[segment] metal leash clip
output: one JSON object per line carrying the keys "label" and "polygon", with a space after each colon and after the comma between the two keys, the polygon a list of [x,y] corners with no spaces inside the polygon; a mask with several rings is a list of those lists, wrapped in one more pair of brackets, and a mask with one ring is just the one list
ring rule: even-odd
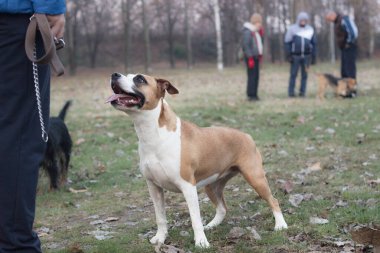
{"label": "metal leash clip", "polygon": [[59,39],[55,37],[54,36],[54,41],[56,49],[57,50],[59,50],[65,47],[65,42],[63,38],[59,38]]}

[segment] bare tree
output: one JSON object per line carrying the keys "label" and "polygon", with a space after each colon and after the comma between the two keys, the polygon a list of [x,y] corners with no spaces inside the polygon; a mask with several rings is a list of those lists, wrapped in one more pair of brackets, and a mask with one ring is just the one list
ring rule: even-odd
{"label": "bare tree", "polygon": [[136,2],[135,0],[122,0],[122,9],[121,7],[122,12],[124,31],[124,64],[125,72],[127,72],[131,70],[131,43],[132,45],[131,26],[132,22],[131,15],[131,10]]}
{"label": "bare tree", "polygon": [[186,35],[187,61],[187,68],[192,70],[193,64],[192,45],[192,35],[190,22],[189,18],[189,14],[191,6],[189,5],[189,1],[191,0],[184,0],[185,16],[185,31]]}
{"label": "bare tree", "polygon": [[104,22],[111,17],[111,10],[109,4],[105,1],[100,1],[96,4],[92,4],[93,2],[89,0],[84,0],[81,9],[83,13],[82,20],[83,26],[83,30],[85,35],[90,65],[91,68],[96,68],[96,63],[97,57],[99,54],[98,50],[100,45],[104,40],[109,29],[108,28],[111,22]]}
{"label": "bare tree", "polygon": [[213,7],[215,23],[216,36],[217,54],[217,66],[218,70],[223,70],[223,55],[222,40],[221,25],[220,16],[220,12],[219,1],[217,0],[212,0],[213,2]]}
{"label": "bare tree", "polygon": [[[329,45],[330,57],[330,61],[331,63],[335,63],[336,58],[335,45],[335,38],[334,25],[335,24],[331,23],[329,25]],[[334,10],[335,1],[331,0],[329,2],[329,8],[330,10]]]}
{"label": "bare tree", "polygon": [[151,58],[150,39],[150,35],[149,28],[147,20],[146,8],[145,3],[146,0],[141,0],[142,6],[142,18],[144,34],[145,52],[145,70],[147,73],[151,72]]}
{"label": "bare tree", "polygon": [[66,39],[68,47],[67,48],[67,52],[69,69],[69,73],[70,75],[74,75],[76,74],[77,64],[77,47],[78,25],[78,15],[79,11],[78,4],[73,1],[67,1],[67,8],[68,10],[66,14]]}

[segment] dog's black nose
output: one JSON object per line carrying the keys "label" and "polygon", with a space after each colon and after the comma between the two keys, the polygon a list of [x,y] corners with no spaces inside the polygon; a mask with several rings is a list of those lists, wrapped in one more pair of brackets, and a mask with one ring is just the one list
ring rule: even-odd
{"label": "dog's black nose", "polygon": [[117,79],[121,77],[121,74],[117,73],[113,73],[111,76],[112,79]]}

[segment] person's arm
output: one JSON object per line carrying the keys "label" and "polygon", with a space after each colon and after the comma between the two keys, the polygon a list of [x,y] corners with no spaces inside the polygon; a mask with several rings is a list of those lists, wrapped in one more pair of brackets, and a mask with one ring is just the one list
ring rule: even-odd
{"label": "person's arm", "polygon": [[286,55],[286,59],[290,62],[292,62],[291,50],[292,46],[292,41],[293,39],[292,28],[290,27],[289,26],[285,35],[284,42],[285,51]]}
{"label": "person's arm", "polygon": [[50,25],[53,36],[57,38],[62,38],[64,34],[65,21],[65,17],[64,14],[66,11],[66,1],[64,0],[31,0],[33,5],[34,13],[46,14],[48,21]]}
{"label": "person's arm", "polygon": [[311,57],[312,55],[311,64],[314,64],[312,65],[316,64],[316,60],[317,46],[317,40],[315,32],[314,32],[313,36],[311,40],[312,48]]}
{"label": "person's arm", "polygon": [[254,57],[254,52],[252,40],[252,35],[250,31],[248,30],[244,30],[243,33],[243,40],[242,45],[244,54],[248,59],[248,67],[250,68],[254,68],[255,63],[254,60],[253,55]]}
{"label": "person's arm", "polygon": [[347,34],[347,43],[354,43],[356,40],[358,36],[358,30],[356,25],[353,20],[352,20],[347,16],[345,16],[341,19],[343,20],[342,24]]}
{"label": "person's arm", "polygon": [[253,57],[254,54],[252,42],[252,36],[250,31],[248,30],[244,30],[243,33],[243,38],[242,45],[243,51],[246,57],[249,58],[249,57]]}

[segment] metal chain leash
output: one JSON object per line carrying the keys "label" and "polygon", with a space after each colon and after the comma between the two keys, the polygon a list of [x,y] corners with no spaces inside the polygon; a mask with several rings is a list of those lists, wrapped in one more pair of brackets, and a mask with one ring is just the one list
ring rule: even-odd
{"label": "metal chain leash", "polygon": [[[32,62],[33,70],[33,75],[35,91],[39,116],[40,125],[42,134],[42,140],[45,142],[49,141],[48,140],[48,135],[45,129],[45,126],[42,111],[41,101],[39,85],[38,66],[35,62]],[[33,54],[35,59],[37,59],[36,49],[36,45],[34,48]]]}

